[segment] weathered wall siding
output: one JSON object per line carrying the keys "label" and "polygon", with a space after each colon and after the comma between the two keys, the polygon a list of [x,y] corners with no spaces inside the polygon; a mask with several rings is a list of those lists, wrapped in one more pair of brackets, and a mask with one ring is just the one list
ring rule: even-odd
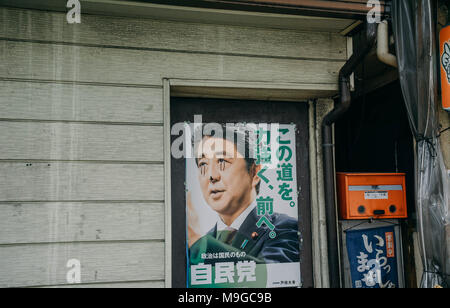
{"label": "weathered wall siding", "polygon": [[163,202],[155,203],[132,203],[110,202],[103,203],[75,202],[38,202],[34,203],[16,202],[14,203],[0,203],[0,244],[39,243],[64,242],[95,241],[158,240],[164,240],[164,206]]}
{"label": "weathered wall siding", "polygon": [[97,122],[163,124],[162,88],[143,88],[90,85],[43,83],[16,81],[0,81],[0,119],[20,119],[66,121]]}
{"label": "weathered wall siding", "polygon": [[0,266],[0,287],[7,287],[67,284],[66,276],[68,271],[67,262],[71,259],[78,259],[81,264],[81,283],[99,283],[127,281],[137,281],[160,280],[164,279],[164,243],[151,241],[145,242],[83,243],[71,243],[3,246],[0,250],[0,258],[2,266]]}
{"label": "weathered wall siding", "polygon": [[0,37],[28,40],[38,40],[90,44],[97,45],[160,49],[171,51],[177,50],[226,54],[244,54],[248,55],[342,60],[346,60],[346,43],[339,34],[286,30],[267,29],[248,27],[176,22],[103,16],[83,15],[82,24],[71,25],[66,22],[65,14],[48,12],[31,11],[0,8],[1,19],[0,24]]}
{"label": "weathered wall siding", "polygon": [[67,162],[35,162],[31,164],[18,162],[0,162],[0,201],[78,201],[101,200],[127,200],[148,201],[164,199],[163,174],[163,165],[155,164],[119,164],[97,163]]}
{"label": "weathered wall siding", "polygon": [[95,47],[60,45],[54,44],[7,41],[0,41],[0,77],[44,79],[45,80],[112,83],[119,84],[152,85],[162,85],[163,77],[174,78],[224,80],[259,81],[277,81],[301,83],[337,83],[339,69],[345,62],[281,59],[277,58],[269,59],[265,58],[208,54],[201,55],[181,52],[169,52]]}
{"label": "weathered wall siding", "polygon": [[51,286],[39,287],[35,288],[121,288],[119,289],[126,288],[164,288],[165,286],[164,281],[138,281],[136,282],[114,283],[100,283],[82,284],[84,283],[78,284],[71,284]]}
{"label": "weathered wall siding", "polygon": [[120,161],[154,161],[163,162],[163,154],[161,150],[163,146],[163,126],[105,125],[98,124],[62,123],[8,122],[0,122],[0,159],[28,159],[51,160],[90,160],[105,161],[109,160]]}
{"label": "weathered wall siding", "polygon": [[[253,82],[257,81],[305,85],[305,99],[319,87],[335,92],[338,73],[346,58],[346,39],[337,34],[155,20],[85,15],[80,25],[67,24],[64,13],[0,8],[0,287],[29,286],[69,287],[66,278],[68,260],[74,258],[81,260],[82,284],[74,287],[164,287],[164,195],[162,78],[169,78]],[[272,92],[266,98],[274,97]]]}

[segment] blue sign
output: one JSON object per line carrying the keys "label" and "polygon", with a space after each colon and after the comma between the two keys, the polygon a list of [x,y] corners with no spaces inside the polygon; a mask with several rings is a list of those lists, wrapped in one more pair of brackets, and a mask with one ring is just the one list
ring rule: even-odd
{"label": "blue sign", "polygon": [[398,277],[395,235],[395,231],[394,226],[387,227],[353,230],[346,231],[346,241],[350,267],[352,284],[353,288],[398,288]]}

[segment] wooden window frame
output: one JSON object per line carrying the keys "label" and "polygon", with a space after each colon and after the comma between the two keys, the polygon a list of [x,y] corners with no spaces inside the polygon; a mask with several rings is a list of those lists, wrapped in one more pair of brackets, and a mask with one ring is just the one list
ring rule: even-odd
{"label": "wooden window frame", "polygon": [[[325,96],[336,89],[334,85],[318,85],[268,83],[264,82],[247,82],[176,79],[164,78],[163,83],[164,140],[164,182],[165,208],[165,287],[172,288],[173,267],[178,265],[172,264],[172,244],[173,240],[172,227],[172,200],[171,177],[171,130],[170,107],[171,97],[175,92],[177,96],[188,95],[199,95],[203,91],[207,92],[206,96],[217,96],[221,98],[231,98],[236,99],[240,97],[224,97],[238,89],[244,90],[251,95],[254,100],[268,100],[269,98],[262,96],[265,91],[298,91],[298,99],[295,99],[295,93],[290,100],[297,101],[302,97],[301,93],[311,88]],[[324,220],[324,206],[323,197],[320,193],[322,188],[320,171],[321,161],[316,158],[320,137],[317,130],[318,126],[316,108],[317,101],[309,100],[309,130],[310,176],[311,228],[312,270],[314,287],[325,287],[329,284],[324,279],[328,272],[328,265],[327,254],[322,243],[326,243],[324,223],[319,223]],[[330,104],[331,100],[323,99],[321,105]]]}

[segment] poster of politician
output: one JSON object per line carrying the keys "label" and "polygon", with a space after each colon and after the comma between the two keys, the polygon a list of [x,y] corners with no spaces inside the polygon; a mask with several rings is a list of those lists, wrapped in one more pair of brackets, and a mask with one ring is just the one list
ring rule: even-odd
{"label": "poster of politician", "polygon": [[186,163],[187,271],[187,287],[223,288],[228,287],[299,287],[301,283],[299,256],[300,252],[298,225],[298,190],[297,183],[295,125],[291,124],[233,124],[198,127],[192,139],[193,158],[186,159]]}

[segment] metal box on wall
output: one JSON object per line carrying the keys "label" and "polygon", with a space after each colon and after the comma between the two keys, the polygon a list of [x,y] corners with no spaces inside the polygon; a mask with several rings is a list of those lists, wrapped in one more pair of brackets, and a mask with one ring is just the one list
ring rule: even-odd
{"label": "metal box on wall", "polygon": [[405,182],[405,173],[343,173],[337,172],[337,186],[339,207],[340,219],[347,219],[394,218],[407,218]]}

